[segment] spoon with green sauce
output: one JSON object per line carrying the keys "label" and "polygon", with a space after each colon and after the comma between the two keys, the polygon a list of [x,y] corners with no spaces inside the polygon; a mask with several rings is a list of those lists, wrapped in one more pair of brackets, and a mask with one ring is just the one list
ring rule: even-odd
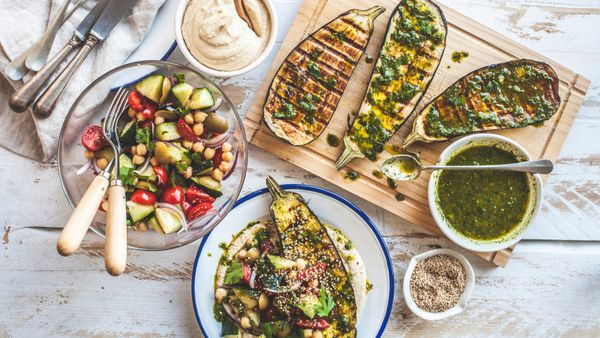
{"label": "spoon with green sauce", "polygon": [[389,178],[396,180],[412,180],[417,178],[423,170],[490,170],[513,171],[530,173],[549,174],[553,169],[553,163],[549,160],[539,160],[507,164],[491,165],[458,165],[454,166],[442,165],[423,166],[418,158],[407,154],[400,154],[389,158],[382,163],[380,167],[380,171]]}

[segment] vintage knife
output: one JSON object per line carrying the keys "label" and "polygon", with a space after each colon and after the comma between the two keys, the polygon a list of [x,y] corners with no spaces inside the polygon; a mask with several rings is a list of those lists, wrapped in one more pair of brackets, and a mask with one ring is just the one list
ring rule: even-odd
{"label": "vintage knife", "polygon": [[11,97],[9,103],[10,108],[16,112],[22,112],[28,108],[47,81],[56,69],[71,52],[74,49],[80,45],[86,38],[92,27],[105,8],[109,0],[99,0],[95,6],[78,26],[69,42],[38,72],[23,86],[16,91]]}
{"label": "vintage knife", "polygon": [[33,110],[34,114],[39,118],[45,118],[50,115],[59,97],[73,74],[85,59],[94,47],[100,42],[104,40],[120,20],[131,12],[131,9],[137,0],[111,0],[93,26],[83,46],[74,58],[70,62],[67,66],[35,103]]}

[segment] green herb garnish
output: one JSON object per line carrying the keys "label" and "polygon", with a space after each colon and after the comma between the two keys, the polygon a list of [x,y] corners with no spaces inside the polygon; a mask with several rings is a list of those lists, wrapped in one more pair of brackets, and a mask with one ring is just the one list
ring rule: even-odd
{"label": "green herb garnish", "polygon": [[316,314],[320,316],[321,317],[325,317],[328,315],[335,305],[335,303],[331,295],[327,295],[323,286],[320,290],[320,294],[319,303],[316,308]]}
{"label": "green herb garnish", "polygon": [[224,283],[229,285],[238,283],[242,280],[243,272],[242,263],[237,262],[233,262],[228,266],[224,279]]}

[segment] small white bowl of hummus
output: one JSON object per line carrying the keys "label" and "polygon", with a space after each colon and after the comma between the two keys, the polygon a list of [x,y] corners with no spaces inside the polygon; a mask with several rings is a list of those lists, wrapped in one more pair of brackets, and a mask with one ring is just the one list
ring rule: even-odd
{"label": "small white bowl of hummus", "polygon": [[235,0],[182,0],[179,6],[175,21],[175,30],[177,43],[182,53],[192,66],[207,74],[219,77],[228,77],[243,74],[254,68],[266,58],[274,46],[277,34],[277,18],[273,5],[270,0],[242,0],[242,9],[251,25],[239,16],[236,10]]}

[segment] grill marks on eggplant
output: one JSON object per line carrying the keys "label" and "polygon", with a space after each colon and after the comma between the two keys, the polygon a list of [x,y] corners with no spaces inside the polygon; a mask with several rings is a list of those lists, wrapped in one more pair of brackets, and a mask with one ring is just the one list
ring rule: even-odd
{"label": "grill marks on eggplant", "polygon": [[404,142],[405,146],[417,141],[431,142],[479,131],[515,128],[538,124],[552,117],[560,105],[560,98],[558,94],[558,78],[553,69],[545,63],[529,60],[515,60],[482,68],[470,73],[450,86],[440,95],[427,105],[415,120],[412,132]]}
{"label": "grill marks on eggplant", "polygon": [[439,7],[428,0],[405,0],[398,5],[391,16],[383,47],[382,47],[361,107],[345,138],[346,149],[335,164],[339,171],[354,157],[365,157],[375,160],[387,141],[404,123],[421,99],[438,67],[443,54],[447,29],[445,19]]}
{"label": "grill marks on eggplant", "polygon": [[327,126],[339,102],[347,84],[369,40],[373,30],[373,20],[383,12],[383,7],[376,6],[368,10],[349,10],[310,35],[291,51],[278,70],[271,84],[263,109],[263,118],[270,130],[277,136],[294,145],[304,145],[316,139]]}

